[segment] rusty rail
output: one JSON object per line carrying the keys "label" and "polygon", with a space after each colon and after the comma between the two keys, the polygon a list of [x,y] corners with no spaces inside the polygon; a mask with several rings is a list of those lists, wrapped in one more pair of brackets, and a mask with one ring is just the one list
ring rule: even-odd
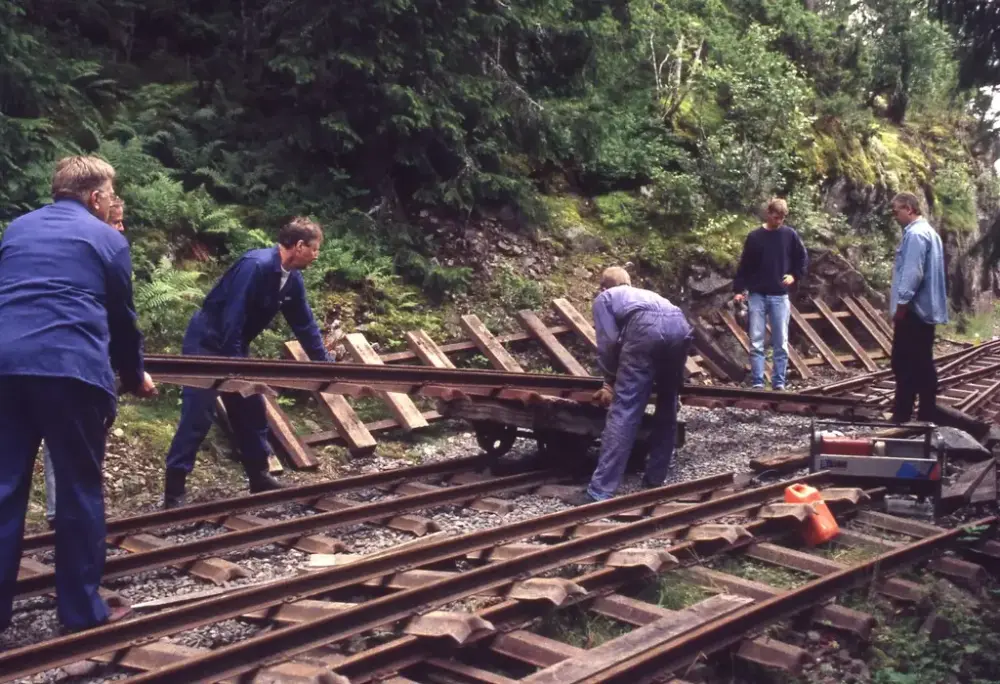
{"label": "rusty rail", "polygon": [[[261,390],[260,385],[291,389],[358,395],[368,394],[374,389],[396,391],[425,396],[451,398],[463,393],[494,397],[530,400],[530,394],[563,396],[586,401],[602,382],[600,378],[563,375],[440,368],[417,366],[376,366],[360,364],[262,360],[215,357],[150,355],[146,360],[146,369],[162,382],[244,392]],[[769,404],[797,404],[845,407],[857,407],[861,403],[854,398],[795,392],[773,392],[716,386],[684,385],[681,396],[737,401],[759,401]]]}
{"label": "rusty rail", "polygon": [[[369,601],[339,613],[246,640],[194,659],[136,677],[134,682],[213,682],[257,669],[260,663],[279,657],[284,659],[324,644],[332,643],[409,616],[433,606],[459,600],[483,591],[508,585],[518,578],[535,575],[613,548],[621,544],[646,538],[673,527],[686,525],[742,510],[752,504],[765,502],[779,495],[791,482],[818,482],[825,478],[825,473],[808,476],[722,497],[681,510],[647,518],[606,531],[563,542],[513,559],[494,563],[419,587]],[[587,512],[593,517],[607,517],[609,507],[622,511],[649,503],[651,491],[592,504],[547,517]],[[341,574],[365,574],[369,566],[379,566],[381,559],[360,561],[341,570]],[[437,556],[431,545],[414,550],[414,556],[428,556],[419,562],[429,563]],[[627,501],[624,509],[618,503]]]}
{"label": "rusty rail", "polygon": [[[438,640],[430,645],[426,639],[415,636],[405,636],[385,644],[350,656],[335,667],[337,674],[347,677],[352,683],[359,683],[380,680],[432,657],[444,656],[456,647]],[[590,571],[572,581],[586,590],[587,594],[570,597],[560,608],[586,603],[641,578],[635,568],[605,567]],[[509,599],[501,603],[478,611],[478,616],[495,624],[504,625],[503,632],[515,630],[545,615],[551,609],[536,602]],[[719,553],[717,540],[694,539],[678,542],[663,550],[682,560],[682,565],[693,565]],[[782,524],[778,519],[758,519],[746,525],[746,530],[753,535],[752,541],[783,537],[800,532],[797,525]],[[479,638],[474,635],[460,647],[464,648],[497,635],[490,634]],[[722,553],[737,552],[752,540],[745,540],[742,544],[730,545],[722,549]],[[848,505],[844,501],[831,501],[831,511],[839,512]],[[866,490],[868,497],[876,498],[885,492],[882,488]]]}
{"label": "rusty rail", "polygon": [[871,582],[879,575],[927,558],[946,545],[955,541],[972,527],[997,524],[997,517],[989,517],[943,532],[880,555],[869,561],[814,580],[796,589],[739,610],[728,616],[716,620],[664,645],[619,662],[595,674],[564,684],[605,684],[646,682],[658,674],[673,671],[691,662],[702,654],[726,648],[741,639],[743,635],[800,612],[803,607],[817,604],[841,592]]}
{"label": "rusty rail", "polygon": [[[530,487],[567,478],[563,473],[536,471],[473,483],[442,488],[438,490],[360,505],[345,509],[274,522],[263,526],[225,533],[141,552],[110,557],[105,561],[104,579],[120,577],[157,568],[211,557],[215,555],[295,538],[321,530],[327,530],[348,525],[379,520],[394,515],[436,506],[470,500],[483,495]],[[55,572],[49,571],[34,575],[21,577],[17,580],[16,591],[19,596],[33,595],[52,590],[55,586]]]}
{"label": "rusty rail", "polygon": [[[338,566],[272,583],[239,590],[232,593],[128,621],[102,626],[80,633],[0,653],[0,680],[7,681],[130,646],[140,642],[269,608],[292,600],[307,598],[358,584],[407,568],[438,562],[479,550],[533,536],[549,530],[558,529],[660,503],[676,497],[709,492],[732,483],[733,473],[728,473],[649,490],[500,527],[473,532],[359,561],[347,566]],[[725,497],[703,504],[715,510],[733,506],[732,497]],[[736,500],[752,501],[757,490],[753,490]],[[824,478],[821,473],[801,480],[817,482]],[[657,522],[678,524],[679,518],[668,520],[660,515]],[[196,681],[183,677],[164,681]],[[680,514],[691,515],[688,509]]]}
{"label": "rusty rail", "polygon": [[[107,537],[113,538],[175,525],[213,520],[223,516],[283,504],[315,500],[319,498],[375,486],[385,485],[437,475],[441,476],[452,475],[488,466],[489,459],[484,456],[475,456],[343,478],[237,497],[216,500],[107,521]],[[25,536],[22,546],[22,553],[34,552],[53,547],[56,535],[52,531]]]}

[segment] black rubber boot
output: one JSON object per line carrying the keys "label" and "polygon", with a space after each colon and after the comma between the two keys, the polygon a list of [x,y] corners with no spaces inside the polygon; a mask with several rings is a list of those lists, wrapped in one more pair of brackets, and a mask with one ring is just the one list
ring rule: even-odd
{"label": "black rubber boot", "polygon": [[247,473],[249,482],[249,489],[251,494],[256,493],[281,489],[282,485],[265,470],[260,472]]}
{"label": "black rubber boot", "polygon": [[172,509],[185,505],[185,485],[187,473],[183,470],[171,469],[167,469],[165,478],[164,509]]}

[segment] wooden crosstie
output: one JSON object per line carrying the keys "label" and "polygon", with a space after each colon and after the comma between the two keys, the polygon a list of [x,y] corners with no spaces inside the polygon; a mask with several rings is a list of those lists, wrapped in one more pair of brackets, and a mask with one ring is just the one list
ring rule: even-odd
{"label": "wooden crosstie", "polygon": [[[808,381],[814,378],[813,367],[825,366],[839,373],[849,373],[859,370],[874,372],[879,370],[879,361],[887,360],[891,354],[892,329],[888,322],[871,303],[862,297],[844,296],[835,307],[816,297],[791,305],[788,348],[789,360],[789,373],[795,373],[799,379]],[[728,310],[720,310],[717,315],[727,331],[737,340],[744,351],[749,352],[749,338],[746,330]],[[768,377],[772,366],[768,361],[765,373]]]}
{"label": "wooden crosstie", "polygon": [[[360,332],[347,335],[344,342],[352,361],[369,364],[417,363],[438,368],[455,368],[451,354],[479,351],[497,371],[524,372],[525,368],[509,349],[510,345],[534,342],[546,351],[557,371],[576,376],[588,376],[596,373],[596,334],[590,321],[566,299],[554,299],[551,304],[557,325],[547,325],[538,313],[528,310],[518,312],[517,319],[523,331],[496,335],[475,315],[462,316],[459,323],[469,339],[439,345],[423,330],[411,330],[404,335],[409,349],[379,355]],[[806,310],[792,307],[789,345],[789,370],[803,380],[812,380],[816,366],[826,366],[840,372],[877,370],[877,361],[888,358],[891,348],[891,328],[870,303],[861,298],[845,297],[834,307],[816,298],[804,303]],[[391,392],[374,393],[393,417],[365,424],[346,397],[336,394],[316,392],[318,406],[334,428],[312,434],[298,434],[274,397],[267,397],[267,417],[273,434],[272,445],[285,464],[298,469],[318,466],[313,448],[333,443],[347,447],[353,455],[365,455],[376,448],[378,434],[393,430],[416,431],[443,417],[436,411],[421,411],[408,395]],[[732,359],[713,342],[703,319],[688,316],[696,331],[694,346],[685,366],[690,380],[737,382],[743,379],[740,369],[746,367],[747,358]],[[714,312],[747,353],[749,349],[749,336],[730,311]],[[289,341],[285,345],[288,358],[308,360],[298,341]],[[583,362],[575,357],[568,346],[573,338],[591,353]]]}

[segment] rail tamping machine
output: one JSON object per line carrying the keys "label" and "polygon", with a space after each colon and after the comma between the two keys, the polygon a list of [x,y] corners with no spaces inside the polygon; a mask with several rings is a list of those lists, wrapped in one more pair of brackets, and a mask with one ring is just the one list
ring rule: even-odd
{"label": "rail tamping machine", "polygon": [[860,487],[883,486],[895,493],[913,494],[921,498],[930,497],[936,508],[942,493],[942,477],[946,462],[946,449],[934,437],[935,426],[931,424],[914,424],[904,426],[907,430],[916,434],[911,437],[850,437],[841,435],[861,429],[882,428],[901,428],[899,424],[837,421],[813,421],[810,442],[810,472],[829,471],[836,482]]}

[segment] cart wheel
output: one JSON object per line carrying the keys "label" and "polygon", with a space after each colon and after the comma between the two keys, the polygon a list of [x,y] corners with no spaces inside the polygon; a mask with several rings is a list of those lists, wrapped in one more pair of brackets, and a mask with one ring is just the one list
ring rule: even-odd
{"label": "cart wheel", "polygon": [[517,427],[493,422],[477,422],[474,426],[477,443],[482,450],[489,456],[493,458],[499,458],[508,452],[512,447],[517,436]]}

